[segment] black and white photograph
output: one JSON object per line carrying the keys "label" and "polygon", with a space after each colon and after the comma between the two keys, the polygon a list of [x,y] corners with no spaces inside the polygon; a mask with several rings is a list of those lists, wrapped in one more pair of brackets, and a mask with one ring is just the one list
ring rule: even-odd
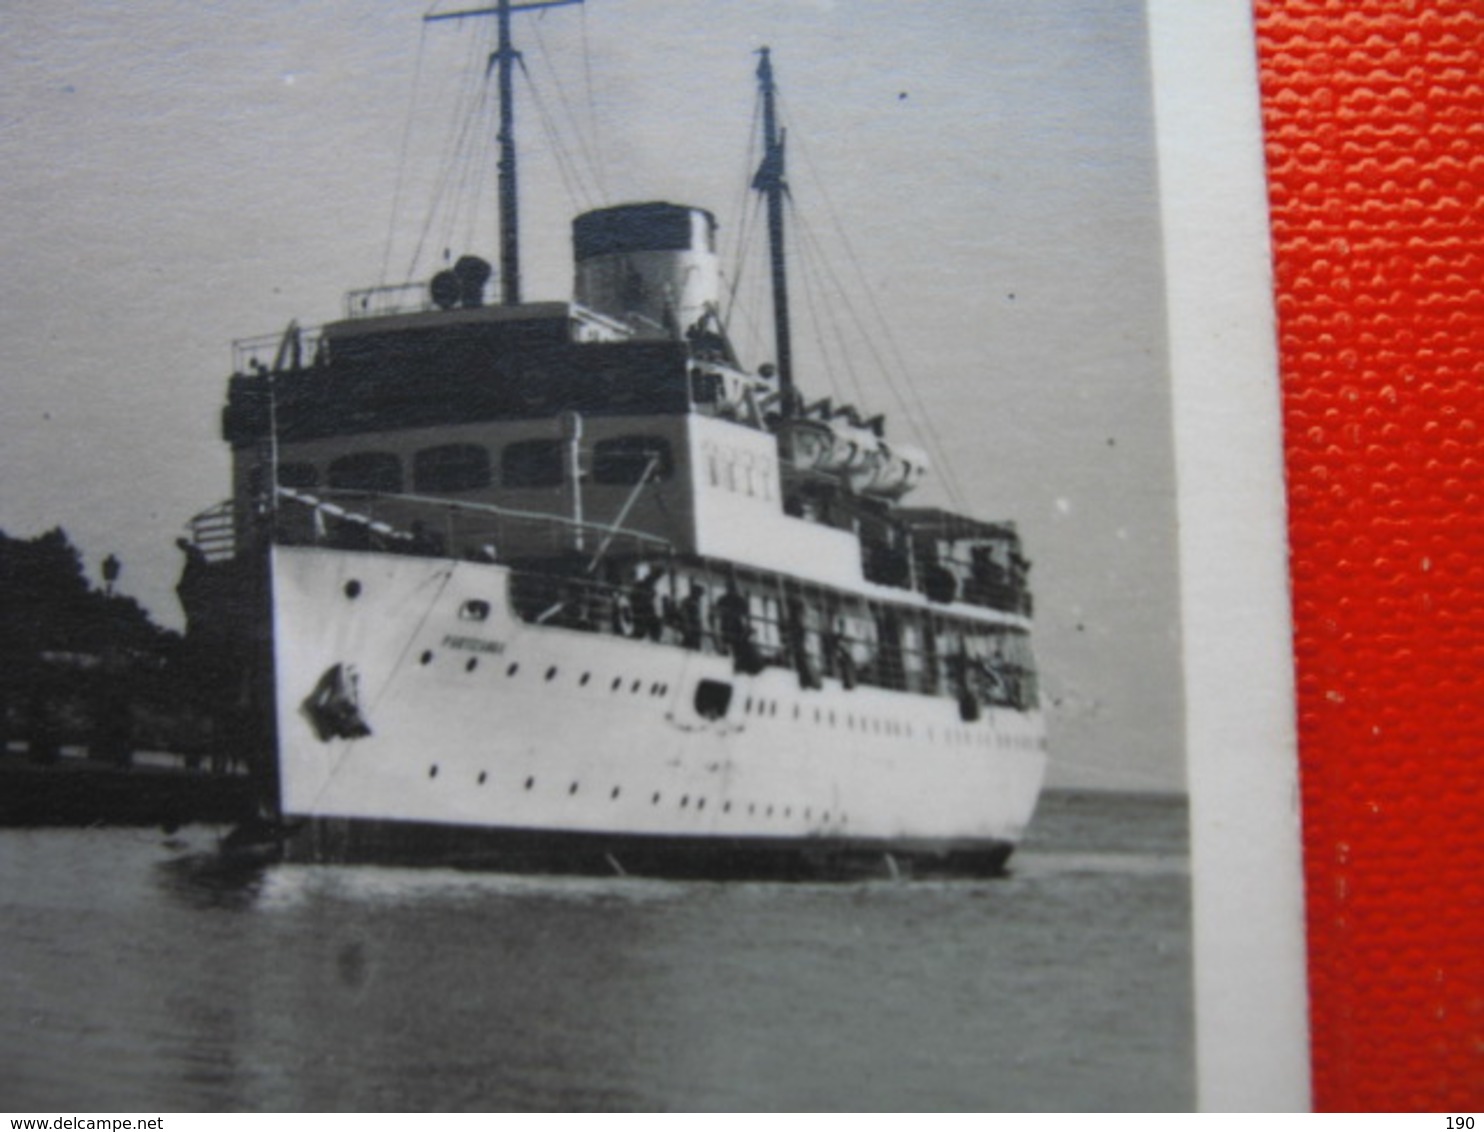
{"label": "black and white photograph", "polygon": [[[16,1111],[1182,1111],[1265,1086],[1264,1058],[1286,1060],[1272,1105],[1303,1104],[1302,974],[1265,966],[1300,954],[1281,500],[1265,257],[1261,154],[1242,5],[1222,1],[1219,34],[1135,0],[754,0],[539,0],[210,4],[65,0],[0,12],[1,273],[0,637],[0,1107]],[[1202,64],[1202,36],[1227,44],[1232,73]]]}

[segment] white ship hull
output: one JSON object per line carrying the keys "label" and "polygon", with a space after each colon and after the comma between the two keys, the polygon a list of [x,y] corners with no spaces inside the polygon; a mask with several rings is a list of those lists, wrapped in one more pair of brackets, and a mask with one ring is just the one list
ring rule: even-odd
{"label": "white ship hull", "polygon": [[[1031,818],[1045,768],[1044,724],[1039,711],[992,707],[965,723],[955,699],[824,680],[822,689],[806,689],[788,667],[739,674],[728,657],[671,644],[534,624],[518,618],[507,603],[508,568],[472,562],[315,548],[276,547],[272,552],[279,802],[292,859],[440,864],[501,869],[692,875],[804,876],[893,871],[992,873],[999,870]],[[343,694],[354,697],[357,737],[322,736],[309,703],[336,667]],[[725,715],[697,710],[700,682],[731,689]]]}

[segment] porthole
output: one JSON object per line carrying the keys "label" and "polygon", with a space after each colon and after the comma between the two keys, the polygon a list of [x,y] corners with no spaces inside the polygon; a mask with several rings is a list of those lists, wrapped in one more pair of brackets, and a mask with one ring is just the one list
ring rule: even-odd
{"label": "porthole", "polygon": [[352,579],[346,582],[343,589],[345,595],[348,599],[355,600],[362,592],[362,585],[358,580]]}
{"label": "porthole", "polygon": [[705,808],[706,801],[704,797],[698,799],[696,809],[699,811]]}
{"label": "porthole", "polygon": [[487,780],[487,772],[481,771],[477,778],[477,785],[483,785]]}
{"label": "porthole", "polygon": [[513,677],[519,670],[519,662],[512,662],[507,668],[507,677]]}
{"label": "porthole", "polygon": [[478,666],[478,658],[471,658],[466,661],[465,668],[466,672],[473,672]]}
{"label": "porthole", "polygon": [[463,602],[459,609],[458,614],[459,619],[477,622],[482,622],[488,619],[491,609],[490,602],[477,599],[471,599]]}
{"label": "porthole", "polygon": [[769,817],[773,817],[774,808],[771,804],[766,808],[765,816]]}
{"label": "porthole", "polygon": [[830,819],[830,815],[829,811],[825,811],[822,815],[821,821],[825,823],[828,823]]}
{"label": "porthole", "polygon": [[728,802],[724,803],[723,808],[723,813],[730,813],[732,808],[732,804],[729,800]]}
{"label": "porthole", "polygon": [[659,792],[655,792],[652,796],[651,800],[651,804],[656,805],[660,802],[661,798],[661,794]]}
{"label": "porthole", "polygon": [[428,776],[430,779],[436,777],[439,769],[437,764],[433,764],[429,767]]}
{"label": "porthole", "polygon": [[812,809],[806,807],[804,812],[804,816],[805,820],[811,819],[812,815]]}
{"label": "porthole", "polygon": [[615,677],[612,682],[610,690],[613,692],[617,692],[622,684],[622,677]]}
{"label": "porthole", "polygon": [[615,800],[620,796],[621,788],[615,785],[610,792],[610,799]]}
{"label": "porthole", "polygon": [[792,807],[786,807],[784,811],[784,818],[791,818],[792,812]]}
{"label": "porthole", "polygon": [[569,796],[574,795],[578,792],[579,784],[574,780],[569,786],[569,791],[568,789]]}
{"label": "porthole", "polygon": [[641,691],[643,684],[642,679],[635,679],[631,686],[631,693],[637,694]]}
{"label": "porthole", "polygon": [[425,650],[421,655],[419,659],[421,664],[425,666],[432,662],[433,656],[433,652]]}
{"label": "porthole", "polygon": [[555,679],[558,669],[555,665],[548,668],[545,674],[545,680],[549,682]]}
{"label": "porthole", "polygon": [[756,811],[756,804],[749,803],[748,810],[749,815],[755,815]]}
{"label": "porthole", "polygon": [[689,795],[683,795],[679,804],[681,808],[688,808],[689,802]]}
{"label": "porthole", "polygon": [[528,791],[532,790],[535,780],[533,776],[525,778],[524,789]]}
{"label": "porthole", "polygon": [[579,686],[585,686],[589,683],[591,676],[591,672],[584,672],[579,681]]}
{"label": "porthole", "polygon": [[650,693],[653,696],[658,696],[660,693],[660,686],[658,682],[651,684]]}

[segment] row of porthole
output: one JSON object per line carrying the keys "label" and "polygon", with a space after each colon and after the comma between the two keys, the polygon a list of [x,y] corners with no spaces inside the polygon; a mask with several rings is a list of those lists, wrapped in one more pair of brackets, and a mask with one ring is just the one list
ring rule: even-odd
{"label": "row of porthole", "polygon": [[[847,729],[894,737],[916,738],[911,724],[846,713],[844,718]],[[986,732],[975,733],[966,728],[944,730],[942,742],[967,744],[977,741],[982,746],[992,746],[1033,747],[1039,745],[1036,741],[1025,739],[1005,739]],[[778,702],[747,697],[744,702],[743,713],[772,718],[777,716]],[[813,723],[838,727],[839,720],[834,710],[813,707]],[[793,720],[805,721],[802,705],[796,703],[793,708]],[[935,729],[929,727],[926,738],[932,742],[938,742],[938,735]]]}
{"label": "row of porthole", "polygon": [[[649,684],[648,691],[651,696],[662,697],[668,694],[669,688],[667,683],[656,681]],[[544,677],[545,682],[555,682],[560,672],[559,666],[552,665],[545,670]],[[517,660],[507,664],[505,671],[506,678],[513,678],[519,673],[521,665]],[[645,688],[645,681],[639,677],[628,683],[631,694],[638,694]],[[618,693],[627,681],[621,676],[614,676],[609,687],[610,692]],[[426,650],[419,656],[419,663],[424,666],[430,665],[436,657],[432,650]],[[479,667],[479,657],[469,657],[464,664],[464,670],[470,674]],[[578,681],[578,686],[583,687],[590,685],[593,674],[589,671],[584,671]]]}
{"label": "row of porthole", "polygon": [[[861,730],[894,737],[915,738],[911,725],[862,716],[859,721]],[[778,701],[756,700],[749,696],[744,700],[744,713],[775,718],[778,712]],[[966,729],[944,731],[944,742],[973,743],[975,736]],[[815,706],[814,721],[818,725],[827,721],[831,727],[838,726],[834,710],[825,711]],[[1008,746],[1034,749],[1044,745],[1043,741],[1025,738],[1012,740]],[[668,695],[668,683],[654,682],[650,684],[650,695],[660,697]],[[347,597],[356,598],[361,591],[360,582],[352,580],[345,586]],[[471,673],[479,667],[479,658],[471,657],[465,661],[465,671]],[[425,666],[431,664],[435,656],[432,650],[425,650],[420,657],[420,663]],[[630,692],[637,695],[645,685],[643,679],[634,679],[630,685]],[[545,681],[554,682],[559,672],[558,666],[547,667]],[[520,669],[520,662],[511,662],[506,669],[506,677],[514,677]],[[615,676],[610,685],[610,692],[618,692],[624,684],[624,678]],[[848,712],[845,717],[848,730],[856,730],[856,717]],[[802,705],[795,703],[793,714],[794,721],[803,720]],[[981,745],[994,745],[992,736],[981,733],[978,738]],[[584,672],[579,680],[579,686],[588,686],[592,673]],[[935,730],[929,727],[927,738],[934,743],[938,740]]]}
{"label": "row of porthole", "polygon": [[[536,783],[536,776],[527,776],[522,783],[524,792],[532,792]],[[691,809],[693,800],[687,793],[679,798],[678,809]],[[699,813],[706,808],[707,798],[698,795],[694,800],[694,809]],[[574,796],[579,792],[580,784],[574,780],[569,783],[567,790],[568,796]],[[651,806],[658,806],[664,798],[662,792],[656,790],[651,796]],[[429,779],[438,778],[440,766],[435,763],[429,765],[428,774]],[[778,809],[773,803],[764,806],[763,816],[771,818]],[[609,801],[617,801],[621,795],[621,787],[613,786],[609,794]],[[476,779],[476,784],[483,786],[488,782],[488,772],[481,770]],[[722,812],[728,814],[734,812],[734,803],[729,800],[722,803]],[[757,816],[759,804],[754,802],[747,805],[748,816]],[[786,819],[792,818],[794,807],[784,806],[780,815]],[[802,816],[807,821],[813,819],[813,807],[803,807]],[[820,813],[821,820],[827,824],[831,821],[831,811],[825,810]],[[848,815],[841,813],[837,823],[843,825],[848,823]]]}
{"label": "row of porthole", "polygon": [[[857,717],[852,713],[845,713],[844,720],[847,730],[855,730],[893,737],[916,738],[912,725],[873,717]],[[967,728],[944,730],[941,740],[946,743],[974,743],[977,736]],[[839,719],[834,710],[815,707],[813,711],[813,723],[838,727]],[[776,702],[759,701],[757,715],[776,716]],[[976,740],[983,746],[995,745],[995,736],[981,731]],[[794,721],[804,721],[802,705],[795,704],[793,714]],[[929,727],[926,738],[932,742],[938,742],[938,735],[935,729]],[[750,699],[744,703],[744,714],[751,713],[752,703]]]}
{"label": "row of porthole", "polygon": [[[847,712],[845,719],[847,729],[855,731],[858,721],[860,730],[895,737],[915,738],[911,725],[865,716],[857,717]],[[744,700],[744,713],[772,718],[777,716],[778,702],[748,697]],[[967,728],[944,731],[944,742],[972,743],[976,737]],[[814,707],[812,720],[817,724],[827,723],[832,727],[839,726],[835,710]],[[650,682],[649,691],[651,696],[662,697],[668,694],[668,683]],[[552,665],[545,670],[545,682],[553,682],[559,674],[559,667]],[[615,693],[621,690],[625,682],[623,677],[615,675],[610,684],[610,691]],[[637,695],[644,687],[644,680],[635,677],[630,683],[630,692]],[[433,650],[425,650],[420,657],[420,664],[430,665],[435,657]],[[508,663],[505,676],[514,677],[520,671],[520,662]],[[479,667],[479,658],[470,657],[465,664],[465,671],[471,673]],[[993,746],[993,736],[983,732],[977,737],[980,745]],[[802,704],[794,704],[793,718],[797,721],[803,720]],[[588,686],[592,673],[584,672],[578,682],[579,686]],[[936,743],[938,734],[929,727],[927,738]]]}

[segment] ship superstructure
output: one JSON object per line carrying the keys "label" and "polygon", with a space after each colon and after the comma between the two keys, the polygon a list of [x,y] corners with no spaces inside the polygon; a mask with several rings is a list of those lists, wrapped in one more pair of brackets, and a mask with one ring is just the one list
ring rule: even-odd
{"label": "ship superstructure", "polygon": [[[223,426],[233,452],[233,501],[198,524],[204,537],[187,573],[193,626],[214,624],[273,677],[259,741],[272,750],[269,797],[290,857],[673,875],[841,875],[906,868],[983,873],[999,870],[1033,811],[1046,757],[1030,637],[1029,570],[1014,527],[901,503],[928,471],[923,454],[888,438],[883,418],[802,394],[792,378],[782,229],[783,143],[774,119],[772,65],[764,50],[758,74],[764,105],[764,157],[754,185],[769,198],[777,361],[750,370],[735,354],[721,317],[717,222],[708,210],[656,200],[589,211],[573,221],[574,302],[522,302],[512,207],[501,207],[503,262],[494,303],[490,264],[465,256],[423,288],[353,292],[340,322],[239,345]],[[502,117],[502,197],[514,193],[514,138]],[[504,54],[514,3],[497,7]]]}

